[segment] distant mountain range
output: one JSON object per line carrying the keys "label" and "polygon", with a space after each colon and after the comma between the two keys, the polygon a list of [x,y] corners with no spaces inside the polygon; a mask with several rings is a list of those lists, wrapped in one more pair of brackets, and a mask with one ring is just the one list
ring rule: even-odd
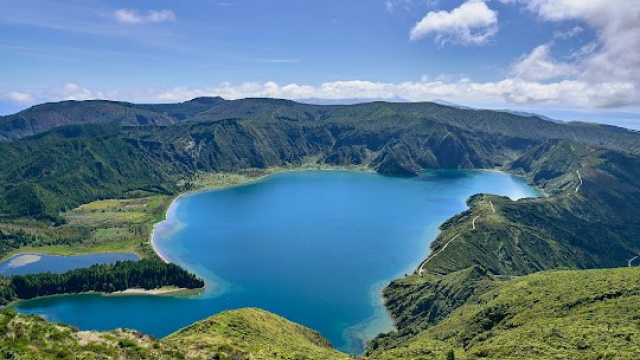
{"label": "distant mountain range", "polygon": [[0,117],[0,140],[14,140],[44,132],[62,126],[88,124],[113,124],[121,126],[165,126],[185,124],[204,123],[232,119],[266,122],[280,121],[314,121],[319,123],[340,122],[366,122],[379,126],[392,121],[383,120],[386,116],[396,122],[400,120],[409,121],[423,120],[456,127],[463,130],[484,132],[533,139],[571,139],[614,149],[638,152],[637,135],[630,131],[605,125],[577,123],[559,124],[534,114],[472,109],[439,104],[434,102],[412,103],[372,102],[346,106],[328,105],[309,105],[288,100],[262,99],[225,100],[221,98],[208,98],[204,97],[177,104],[134,104],[122,102],[94,100],[90,101],[69,101],[38,105],[13,115]]}

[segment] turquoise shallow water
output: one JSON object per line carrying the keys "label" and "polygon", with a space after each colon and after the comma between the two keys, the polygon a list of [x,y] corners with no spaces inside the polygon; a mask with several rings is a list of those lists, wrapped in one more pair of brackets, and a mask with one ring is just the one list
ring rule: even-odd
{"label": "turquoise shallow water", "polygon": [[10,276],[11,275],[19,275],[44,272],[63,273],[74,269],[88,267],[97,264],[109,264],[117,261],[130,260],[139,260],[139,257],[133,254],[126,254],[104,253],[102,254],[96,254],[73,256],[58,256],[35,254],[23,254],[14,256],[5,261],[0,264],[0,275]]}
{"label": "turquoise shallow water", "polygon": [[306,172],[278,174],[257,183],[225,190],[193,194],[182,197],[171,206],[167,220],[156,227],[154,242],[164,256],[203,277],[208,285],[207,291],[200,296],[178,297],[74,295],[39,299],[19,303],[16,307],[20,312],[43,314],[51,320],[67,322],[80,328],[101,330],[119,327],[133,328],[161,337],[191,323],[224,310],[245,307],[261,307],[319,331],[339,349],[356,353],[361,351],[364,340],[391,329],[392,323],[383,306],[379,293],[388,281],[410,272],[427,256],[429,244],[438,234],[438,225],[466,208],[465,199],[476,193],[492,193],[516,198],[538,196],[537,192],[522,181],[502,172],[430,171],[416,179],[389,178],[372,173],[326,172]]}

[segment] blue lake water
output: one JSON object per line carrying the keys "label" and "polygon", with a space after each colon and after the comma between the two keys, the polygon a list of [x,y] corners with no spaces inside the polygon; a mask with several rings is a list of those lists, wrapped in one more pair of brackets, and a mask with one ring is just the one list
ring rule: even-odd
{"label": "blue lake water", "polygon": [[341,350],[357,353],[361,351],[364,340],[391,329],[392,323],[382,304],[380,292],[389,281],[411,271],[428,255],[430,242],[436,237],[439,225],[452,216],[466,209],[465,199],[476,193],[490,193],[508,196],[514,199],[540,195],[521,179],[497,172],[451,171],[430,171],[416,179],[389,178],[372,173],[332,172],[305,172],[277,174],[257,183],[225,190],[199,193],[182,197],[171,206],[166,221],[156,227],[154,242],[164,256],[203,277],[209,286],[204,294],[195,296],[126,296],[74,295],[38,299],[19,303],[16,307],[20,312],[42,314],[51,320],[69,323],[82,329],[106,330],[121,327],[132,328],[161,337],[193,322],[225,310],[246,307],[263,308],[319,331]]}
{"label": "blue lake water", "polygon": [[126,254],[104,253],[102,254],[97,254],[73,256],[58,256],[35,254],[24,254],[16,255],[1,263],[0,264],[0,275],[8,276],[13,275],[20,275],[45,272],[60,273],[64,273],[70,270],[87,267],[97,264],[109,264],[125,260],[139,260],[139,257],[133,254]]}

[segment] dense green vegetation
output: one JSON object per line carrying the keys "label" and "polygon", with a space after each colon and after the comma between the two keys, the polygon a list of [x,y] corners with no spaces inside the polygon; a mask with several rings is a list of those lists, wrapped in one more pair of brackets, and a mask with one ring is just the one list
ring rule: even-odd
{"label": "dense green vegetation", "polygon": [[86,268],[72,270],[63,274],[45,273],[12,276],[10,279],[0,279],[0,305],[5,305],[9,302],[18,299],[30,299],[41,296],[60,294],[95,292],[111,293],[132,288],[155,289],[167,286],[189,289],[195,289],[204,287],[204,282],[199,278],[176,265],[156,260],[141,260],[139,261],[119,261],[112,265],[108,264],[96,265]]}
{"label": "dense green vegetation", "polygon": [[[622,268],[616,269],[577,271],[557,271],[543,272],[508,280],[485,274],[476,268],[473,282],[467,283],[471,290],[463,290],[459,281],[470,276],[469,272],[444,276],[414,276],[398,281],[393,291],[403,292],[409,290],[404,299],[404,305],[396,304],[395,308],[403,308],[403,329],[413,329],[410,335],[388,334],[372,343],[369,350],[371,359],[444,359],[447,353],[454,349],[456,359],[635,359],[640,351],[640,305],[640,268]],[[430,327],[424,327],[425,316],[443,304],[456,302],[464,303]],[[412,310],[418,312],[409,316]],[[452,289],[449,294],[444,289]]]}

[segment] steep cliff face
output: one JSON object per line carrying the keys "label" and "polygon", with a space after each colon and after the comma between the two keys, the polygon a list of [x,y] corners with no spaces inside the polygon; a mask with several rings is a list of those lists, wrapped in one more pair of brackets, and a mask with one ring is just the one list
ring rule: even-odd
{"label": "steep cliff face", "polygon": [[121,127],[113,125],[77,125],[57,128],[49,132],[11,143],[0,143],[0,174],[3,186],[0,191],[7,198],[21,198],[25,185],[37,188],[39,205],[13,200],[7,207],[9,216],[55,216],[59,211],[101,198],[114,197],[131,190],[161,186],[166,192],[176,191],[175,181],[198,171],[237,171],[242,169],[289,165],[299,165],[310,161],[335,165],[367,165],[385,175],[400,176],[414,176],[426,168],[458,168],[469,169],[495,167],[511,160],[519,149],[511,147],[508,138],[490,135],[483,140],[471,133],[432,122],[417,122],[410,128],[398,128],[382,124],[362,129],[358,126],[334,123],[266,121],[258,122],[231,119],[205,123],[167,126]]}

